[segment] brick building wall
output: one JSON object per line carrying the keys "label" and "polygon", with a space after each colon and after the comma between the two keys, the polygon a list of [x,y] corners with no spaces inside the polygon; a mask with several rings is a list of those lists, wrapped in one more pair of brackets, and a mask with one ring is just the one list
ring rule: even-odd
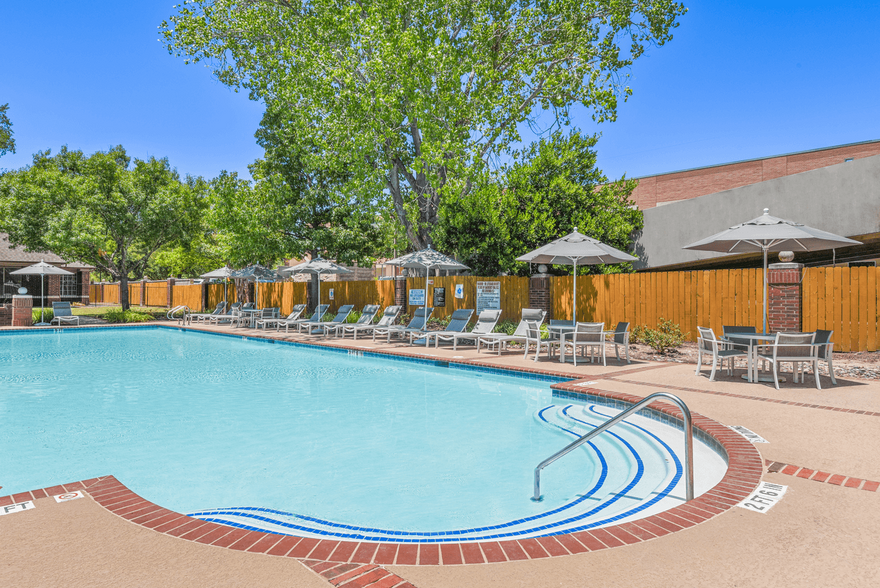
{"label": "brick building wall", "polygon": [[859,159],[880,154],[880,141],[867,142],[733,163],[639,178],[639,184],[633,193],[633,198],[640,209],[652,208],[661,204],[694,198],[760,182],[842,163],[847,159]]}

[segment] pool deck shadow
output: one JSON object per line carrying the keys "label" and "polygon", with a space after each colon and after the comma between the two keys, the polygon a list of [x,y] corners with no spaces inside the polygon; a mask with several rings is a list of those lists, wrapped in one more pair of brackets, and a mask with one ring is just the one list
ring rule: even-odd
{"label": "pool deck shadow", "polygon": [[[714,382],[694,374],[694,366],[652,362],[580,364],[576,367],[543,357],[536,363],[511,350],[499,357],[462,349],[412,347],[406,344],[334,339],[224,327],[198,328],[240,336],[281,338],[288,341],[565,376],[573,380],[556,388],[637,399],[659,390],[677,394],[696,412],[727,425],[744,425],[771,442],[753,445],[716,422],[711,430],[743,450],[737,497],[727,487],[709,498],[726,506],[715,513],[707,501],[690,503],[688,520],[669,513],[659,521],[562,538],[501,543],[445,545],[422,548],[411,544],[357,545],[273,536],[196,521],[147,502],[110,477],[81,483],[86,498],[56,505],[50,494],[69,490],[66,485],[0,500],[1,505],[32,497],[37,509],[0,517],[0,542],[4,555],[0,576],[16,586],[87,585],[189,586],[194,585],[318,586],[322,585],[447,587],[460,586],[666,586],[673,581],[682,586],[761,586],[783,579],[787,585],[864,586],[880,580],[880,483],[880,467],[873,458],[880,446],[880,382],[852,380],[853,386],[814,388],[809,374],[805,384],[784,383],[781,390],[724,376]],[[784,498],[764,515],[733,507],[761,479],[790,487]]]}

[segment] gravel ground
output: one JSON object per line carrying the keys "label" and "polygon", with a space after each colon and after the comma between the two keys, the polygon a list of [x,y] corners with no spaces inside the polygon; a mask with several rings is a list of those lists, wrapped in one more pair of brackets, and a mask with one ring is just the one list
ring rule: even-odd
{"label": "gravel ground", "polygon": [[[834,372],[836,377],[840,377],[873,380],[880,380],[880,352],[859,352],[855,353],[833,353]],[[645,345],[633,342],[630,347],[631,358],[643,360],[696,364],[697,354],[697,343],[687,342],[674,350],[670,350],[665,354],[656,354],[653,349]],[[827,363],[821,361],[819,365],[820,374],[828,375]],[[782,364],[780,372],[791,372],[791,364]],[[806,368],[809,372],[812,368]]]}

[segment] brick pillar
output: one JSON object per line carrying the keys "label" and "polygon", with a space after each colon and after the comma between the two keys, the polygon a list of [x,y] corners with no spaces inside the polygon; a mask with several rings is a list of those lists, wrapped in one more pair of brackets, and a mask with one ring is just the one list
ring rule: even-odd
{"label": "brick pillar", "polygon": [[547,313],[547,321],[553,317],[552,310],[552,301],[550,289],[550,276],[547,274],[536,274],[530,277],[529,288],[529,308],[545,310]]}
{"label": "brick pillar", "polygon": [[46,307],[51,307],[52,302],[59,302],[61,299],[61,289],[60,285],[61,281],[61,276],[57,275],[48,275],[46,278]]}
{"label": "brick pillar", "polygon": [[395,305],[403,306],[406,312],[407,298],[407,289],[406,278],[402,277],[398,277],[394,279],[395,289]]}
{"label": "brick pillar", "polygon": [[33,301],[31,295],[13,295],[12,312],[12,327],[28,327],[33,325],[32,319]]}
{"label": "brick pillar", "polygon": [[12,326],[12,306],[9,304],[0,305],[0,327],[8,326]]}
{"label": "brick pillar", "polygon": [[81,303],[87,305],[90,303],[90,272],[87,270],[80,270],[81,278],[81,290],[80,294],[81,298]]}
{"label": "brick pillar", "polygon": [[768,265],[768,329],[772,332],[799,332],[801,328],[801,316],[802,300],[801,285],[803,265],[795,263],[778,263]]}
{"label": "brick pillar", "polygon": [[173,287],[175,282],[175,278],[167,278],[167,308],[172,308],[173,304]]}

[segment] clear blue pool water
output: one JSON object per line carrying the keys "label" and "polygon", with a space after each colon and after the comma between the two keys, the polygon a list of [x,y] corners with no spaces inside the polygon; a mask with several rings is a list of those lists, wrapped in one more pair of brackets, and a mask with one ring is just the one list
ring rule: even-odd
{"label": "clear blue pool water", "polygon": [[680,494],[679,431],[658,431],[654,420],[626,426],[544,470],[544,502],[530,502],[533,466],[614,412],[606,407],[553,398],[549,382],[293,346],[163,328],[72,330],[0,336],[0,494],[13,493],[112,473],[139,495],[170,509],[232,524],[289,533],[388,540],[435,540],[545,534],[643,514]]}

